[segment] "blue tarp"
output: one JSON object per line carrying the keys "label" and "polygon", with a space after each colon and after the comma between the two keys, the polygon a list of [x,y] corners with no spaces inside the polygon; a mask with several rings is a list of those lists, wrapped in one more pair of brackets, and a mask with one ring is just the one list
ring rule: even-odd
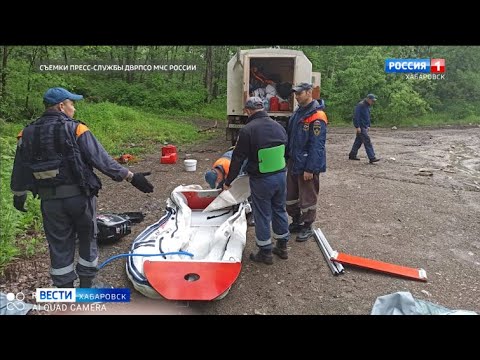
{"label": "blue tarp", "polygon": [[464,310],[451,310],[442,306],[427,301],[415,299],[410,292],[398,292],[387,295],[377,297],[372,309],[371,315],[478,315],[477,312]]}

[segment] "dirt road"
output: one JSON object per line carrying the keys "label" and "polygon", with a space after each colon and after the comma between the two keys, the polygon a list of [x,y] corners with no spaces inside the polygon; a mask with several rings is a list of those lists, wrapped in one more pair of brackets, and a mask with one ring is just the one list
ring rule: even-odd
{"label": "dirt road", "polygon": [[[449,127],[441,129],[416,129],[406,130],[372,129],[371,136],[377,155],[383,160],[370,166],[362,147],[359,154],[363,161],[350,161],[347,156],[354,137],[352,129],[330,129],[327,140],[327,172],[321,175],[316,227],[320,227],[334,250],[382,261],[426,270],[428,282],[418,282],[345,265],[345,274],[337,276],[332,275],[315,241],[289,243],[289,259],[285,261],[276,258],[273,266],[252,263],[247,256],[254,248],[254,228],[249,228],[241,275],[223,300],[209,302],[171,302],[146,299],[134,290],[126,276],[124,260],[116,260],[101,270],[99,277],[114,287],[132,287],[132,303],[123,306],[109,305],[108,311],[114,313],[232,314],[369,314],[376,297],[399,291],[409,291],[417,298],[430,301],[451,309],[462,309],[480,312],[480,127],[458,128]],[[197,171],[193,173],[184,171],[182,161],[172,165],[159,164],[160,152],[148,156],[130,167],[132,171],[152,171],[151,180],[156,186],[153,194],[141,194],[126,183],[117,184],[106,179],[98,202],[99,212],[144,211],[147,215],[144,222],[133,227],[133,232],[116,244],[102,247],[100,262],[116,254],[128,252],[129,245],[141,230],[162,216],[168,195],[178,184],[200,184],[204,187],[203,173],[229,145],[224,139],[224,132],[219,130],[217,138],[205,144],[180,148],[179,153],[181,160],[187,154],[198,160]],[[13,275],[0,289],[50,286],[47,266],[40,266],[38,259],[35,274],[22,274],[23,282]],[[16,266],[26,269],[30,266]]]}

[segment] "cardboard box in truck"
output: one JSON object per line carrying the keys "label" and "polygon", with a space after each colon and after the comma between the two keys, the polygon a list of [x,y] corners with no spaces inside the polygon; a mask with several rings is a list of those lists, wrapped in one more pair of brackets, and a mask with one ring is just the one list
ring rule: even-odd
{"label": "cardboard box in truck", "polygon": [[320,99],[320,87],[321,77],[319,72],[312,72],[312,64],[302,51],[276,48],[263,48],[255,49],[240,50],[229,61],[227,67],[227,123],[226,136],[228,141],[235,145],[239,130],[245,125],[247,117],[243,112],[243,107],[247,98],[251,96],[258,96],[265,100],[265,108],[271,118],[286,126],[289,118],[297,106],[297,102],[291,92],[291,87],[303,81],[314,84],[313,95],[315,99]]}

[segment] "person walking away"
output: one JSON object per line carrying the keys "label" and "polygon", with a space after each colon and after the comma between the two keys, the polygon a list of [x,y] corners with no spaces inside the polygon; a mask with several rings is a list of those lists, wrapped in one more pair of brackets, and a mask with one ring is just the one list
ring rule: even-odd
{"label": "person walking away", "polygon": [[[151,172],[141,172],[133,173],[112,159],[85,124],[73,118],[75,112],[74,101],[81,100],[84,96],[72,93],[63,88],[58,87],[47,90],[43,98],[46,110],[41,117],[27,126],[19,133],[11,180],[14,207],[19,211],[26,212],[25,205],[28,190],[40,198],[44,229],[49,246],[51,266],[50,273],[54,286],[62,288],[72,288],[78,275],[80,279],[80,287],[91,287],[98,271],[97,266],[98,260],[96,210],[96,197],[103,184],[92,169],[97,169],[117,182],[125,180],[144,193],[153,193],[154,186],[145,178]],[[75,267],[74,263],[77,235],[79,242],[79,258]]]}
{"label": "person walking away", "polygon": [[366,98],[358,103],[355,107],[354,111],[353,122],[356,132],[356,136],[349,155],[349,160],[361,160],[357,156],[359,150],[362,144],[363,144],[368,157],[371,164],[379,161],[380,159],[376,157],[372,143],[369,134],[369,130],[371,125],[370,114],[371,107],[376,102],[377,98],[375,94],[368,94]]}
{"label": "person walking away", "polygon": [[[250,253],[250,259],[255,262],[273,264],[273,253],[283,259],[288,259],[287,243],[289,239],[288,220],[286,209],[285,147],[287,143],[287,137],[285,129],[278,123],[270,118],[264,109],[263,100],[258,97],[251,97],[246,100],[244,111],[248,116],[246,124],[240,131],[237,143],[233,151],[229,174],[225,180],[224,189],[229,189],[233,180],[238,176],[243,163],[247,158],[246,171],[249,176],[255,226],[256,245],[259,249],[257,253]],[[276,244],[272,245],[271,227]]]}
{"label": "person walking away", "polygon": [[298,103],[298,107],[290,118],[287,127],[288,140],[287,151],[287,212],[292,218],[292,222],[289,226],[290,233],[298,233],[296,241],[302,242],[308,240],[313,234],[312,225],[316,218],[316,210],[319,191],[319,174],[326,171],[326,149],[325,145],[328,120],[324,110],[325,106],[323,101],[319,102],[312,98],[312,84],[306,83],[301,83],[291,89]]}

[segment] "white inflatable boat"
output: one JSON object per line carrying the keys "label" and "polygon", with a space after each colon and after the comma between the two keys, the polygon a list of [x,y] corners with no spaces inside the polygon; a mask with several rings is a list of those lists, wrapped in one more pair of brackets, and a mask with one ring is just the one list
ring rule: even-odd
{"label": "white inflatable boat", "polygon": [[167,201],[166,213],[160,220],[146,228],[133,242],[126,266],[127,274],[136,290],[149,298],[163,298],[171,300],[214,300],[224,298],[240,273],[242,254],[245,246],[247,229],[246,214],[251,211],[250,206],[246,200],[249,195],[248,177],[240,177],[232,183],[230,191],[204,190],[200,185],[177,186]]}

